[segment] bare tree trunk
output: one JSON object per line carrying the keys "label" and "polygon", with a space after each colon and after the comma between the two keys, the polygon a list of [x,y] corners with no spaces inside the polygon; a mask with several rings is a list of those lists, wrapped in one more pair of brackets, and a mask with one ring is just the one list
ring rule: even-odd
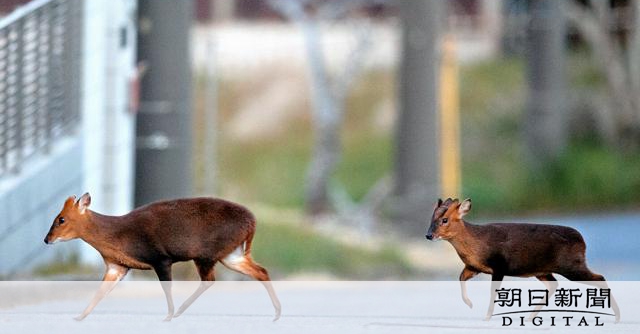
{"label": "bare tree trunk", "polygon": [[635,112],[635,123],[640,126],[640,0],[632,0],[631,4],[633,19],[628,46],[629,50],[628,58],[630,81],[631,96]]}
{"label": "bare tree trunk", "polygon": [[342,116],[342,109],[332,93],[324,56],[323,57],[322,38],[317,21],[309,19],[301,22],[305,37],[307,56],[309,60],[309,65],[313,98],[312,99],[314,105],[312,109],[314,132],[314,141],[311,161],[307,171],[305,186],[305,209],[308,214],[315,215],[331,211],[328,184],[339,160],[340,152],[340,127]]}
{"label": "bare tree trunk", "polygon": [[205,194],[211,196],[217,194],[218,163],[217,159],[218,145],[217,134],[219,129],[218,124],[218,87],[216,77],[218,74],[216,71],[216,55],[217,47],[215,41],[215,37],[210,30],[207,40],[207,48],[208,60],[206,64],[205,79],[204,90],[205,88],[204,109],[203,146],[202,153],[205,167],[204,178],[204,184],[201,190]]}
{"label": "bare tree trunk", "polygon": [[308,214],[315,215],[326,213],[333,210],[329,193],[330,180],[335,170],[340,157],[341,148],[340,141],[340,128],[339,123],[332,123],[328,124],[317,124],[314,133],[314,143],[311,161],[307,170],[305,189],[305,209]]}
{"label": "bare tree trunk", "polygon": [[640,89],[640,0],[633,0],[631,4],[633,19],[633,25],[631,28],[630,36],[629,49],[630,55],[629,62],[631,66],[631,73],[634,83],[635,83],[634,88],[636,89]]}
{"label": "bare tree trunk", "polygon": [[331,179],[339,161],[341,153],[340,131],[344,112],[344,103],[352,83],[362,68],[363,58],[370,44],[370,29],[361,29],[357,44],[352,51],[344,67],[344,71],[336,78],[332,80],[323,53],[321,29],[319,25],[320,19],[334,20],[345,15],[358,5],[358,1],[341,1],[321,3],[312,16],[305,8],[312,1],[272,0],[268,3],[275,9],[290,19],[300,24],[303,31],[310,75],[313,106],[312,109],[314,137],[312,156],[307,171],[305,183],[305,212],[311,215],[317,215],[330,212],[334,210],[330,196],[330,188]]}
{"label": "bare tree trunk", "polygon": [[439,154],[438,85],[440,58],[440,29],[444,2],[437,0],[426,0],[422,1],[399,1],[403,33],[402,41],[403,45],[401,60],[399,84],[400,114],[397,122],[396,137],[395,180],[395,194],[397,201],[393,209],[393,214],[404,232],[413,234],[423,232],[425,221],[425,211],[436,199],[440,192],[439,175]]}
{"label": "bare tree trunk", "polygon": [[527,29],[526,47],[527,73],[529,93],[524,125],[524,134],[530,166],[537,170],[558,157],[566,145],[566,81],[564,61],[565,53],[565,41],[566,29],[562,1],[552,0],[529,0],[529,12],[530,18]]}

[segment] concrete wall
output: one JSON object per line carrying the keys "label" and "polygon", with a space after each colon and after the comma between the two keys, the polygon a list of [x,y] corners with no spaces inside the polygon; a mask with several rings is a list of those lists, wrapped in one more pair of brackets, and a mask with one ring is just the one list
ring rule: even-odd
{"label": "concrete wall", "polygon": [[0,277],[5,277],[28,271],[38,265],[50,262],[55,259],[62,259],[79,249],[79,242],[72,242],[58,244],[54,247],[45,245],[43,241],[53,220],[62,207],[64,200],[69,196],[80,192],[83,179],[82,169],[77,167],[82,163],[82,146],[77,137],[69,137],[58,142],[49,155],[35,158],[26,164],[19,175],[3,178],[0,182],[0,247]]}
{"label": "concrete wall", "polygon": [[[114,215],[124,214],[132,209],[133,201],[133,175],[135,144],[135,115],[129,108],[131,82],[135,74],[136,30],[135,32],[136,0],[93,0],[85,2],[84,62],[82,118],[82,138],[84,146],[84,157],[82,167],[84,171],[83,191],[89,192],[92,196],[91,209],[97,212]],[[84,262],[97,263],[103,262],[97,252],[87,245],[83,245],[81,255]]]}

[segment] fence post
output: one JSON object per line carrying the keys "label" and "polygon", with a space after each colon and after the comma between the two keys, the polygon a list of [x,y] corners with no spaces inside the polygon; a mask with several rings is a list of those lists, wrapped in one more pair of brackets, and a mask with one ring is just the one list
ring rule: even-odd
{"label": "fence post", "polygon": [[14,175],[20,172],[23,155],[23,143],[24,145],[23,130],[24,122],[23,118],[24,116],[22,111],[25,109],[24,96],[24,72],[24,19],[22,18],[16,22],[16,41],[17,45],[16,50],[16,58],[15,67],[16,83],[17,89],[15,90],[16,100],[16,110],[14,114],[16,131],[15,134],[15,162],[11,170]]}
{"label": "fence post", "polygon": [[41,11],[40,30],[39,30],[41,49],[39,50],[44,50],[43,71],[46,71],[42,78],[41,94],[40,96],[43,100],[41,105],[43,109],[41,113],[43,134],[42,135],[43,144],[42,146],[45,153],[49,153],[51,148],[50,141],[51,136],[50,107],[49,102],[51,98],[51,65],[52,45],[50,37],[51,27],[53,21],[51,13],[45,6]]}
{"label": "fence post", "polygon": [[[83,1],[71,0],[66,0],[66,13],[67,19],[65,22],[65,31],[64,33],[67,38],[67,53],[65,57],[67,66],[65,72],[69,74],[69,85],[67,88],[67,116],[70,120],[79,118],[79,101],[78,94],[81,81],[81,59],[80,52],[82,36],[79,28]],[[68,128],[68,131],[73,130]]]}
{"label": "fence post", "polygon": [[10,56],[9,49],[10,45],[9,40],[9,29],[0,30],[0,37],[4,42],[0,55],[0,71],[2,80],[0,94],[0,106],[3,111],[0,115],[0,176],[7,172],[8,166],[7,156],[8,152],[9,130],[8,126],[10,114],[9,113],[8,86],[9,54]]}
{"label": "fence post", "polygon": [[70,93],[73,89],[73,64],[72,66],[73,46],[71,33],[72,19],[72,9],[68,1],[61,1],[60,3],[62,15],[62,33],[61,31],[62,36],[60,40],[62,44],[62,52],[61,56],[64,61],[62,64],[63,71],[62,75],[64,84],[64,92],[66,92],[63,97],[63,108],[61,114],[63,131],[66,129],[72,108],[71,98]]}

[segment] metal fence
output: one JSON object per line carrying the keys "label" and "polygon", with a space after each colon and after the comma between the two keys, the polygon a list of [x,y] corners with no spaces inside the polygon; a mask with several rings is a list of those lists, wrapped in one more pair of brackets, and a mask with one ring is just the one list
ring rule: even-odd
{"label": "metal fence", "polygon": [[79,122],[81,51],[82,30],[81,26],[82,0],[35,0],[20,8],[0,20],[0,178],[19,172],[29,158],[39,153],[47,153],[55,140],[74,130]]}

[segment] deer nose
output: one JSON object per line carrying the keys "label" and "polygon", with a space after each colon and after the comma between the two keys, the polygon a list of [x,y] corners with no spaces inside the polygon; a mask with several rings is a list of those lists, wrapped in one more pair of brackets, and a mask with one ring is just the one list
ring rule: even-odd
{"label": "deer nose", "polygon": [[48,239],[46,236],[44,239],[44,243],[47,244],[49,244]]}
{"label": "deer nose", "polygon": [[431,240],[433,240],[433,235],[432,234],[428,234],[424,237],[426,237],[426,239]]}

